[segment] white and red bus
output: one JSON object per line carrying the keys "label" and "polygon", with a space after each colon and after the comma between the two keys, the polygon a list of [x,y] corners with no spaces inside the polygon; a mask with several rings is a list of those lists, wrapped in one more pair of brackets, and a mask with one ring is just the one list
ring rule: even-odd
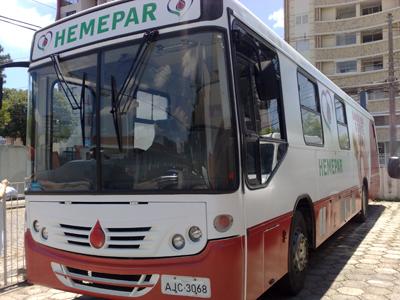
{"label": "white and red bus", "polygon": [[27,183],[26,230],[25,237],[27,276],[30,282],[68,291],[107,298],[176,299],[208,298],[217,299],[255,299],[280,280],[293,295],[302,289],[310,250],[316,248],[354,216],[364,221],[367,216],[368,199],[375,197],[379,184],[377,149],[373,117],[273,32],[236,0],[137,0],[133,1],[114,1],[63,19],[35,34],[29,67],[31,81],[28,113],[29,177]]}

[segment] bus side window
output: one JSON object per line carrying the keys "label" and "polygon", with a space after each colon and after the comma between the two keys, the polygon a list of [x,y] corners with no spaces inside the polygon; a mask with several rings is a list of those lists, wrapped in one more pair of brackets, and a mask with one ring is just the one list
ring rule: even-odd
{"label": "bus side window", "polygon": [[246,169],[247,183],[253,187],[262,186],[266,184],[280,162],[283,158],[286,151],[286,136],[283,130],[283,108],[281,96],[281,86],[278,55],[275,52],[241,28],[240,26],[234,25],[234,29],[236,57],[236,80],[238,84],[238,95],[244,134],[245,134]]}
{"label": "bus side window", "polygon": [[339,145],[341,149],[345,149],[346,150],[350,149],[350,142],[349,135],[347,118],[346,114],[346,110],[344,101],[339,98],[339,97],[335,95],[335,106],[337,123],[338,133]]}
{"label": "bus side window", "polygon": [[307,145],[323,146],[324,142],[322,124],[320,103],[318,93],[318,88],[316,83],[302,73],[298,71],[298,86],[301,110],[301,114],[303,130],[304,140]]}

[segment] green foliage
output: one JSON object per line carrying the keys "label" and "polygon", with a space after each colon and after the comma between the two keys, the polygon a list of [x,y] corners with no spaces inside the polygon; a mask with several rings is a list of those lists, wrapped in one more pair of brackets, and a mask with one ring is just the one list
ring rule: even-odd
{"label": "green foliage", "polygon": [[322,130],[321,121],[319,117],[319,116],[314,113],[306,112],[308,113],[303,113],[303,125],[304,135],[306,135],[312,137],[318,137],[322,138]]}
{"label": "green foliage", "polygon": [[[10,55],[8,54],[2,54],[4,50],[2,46],[0,44],[0,64],[7,63],[5,62],[10,62],[12,61]],[[1,69],[0,71],[0,76],[2,76],[5,78],[5,75],[3,76],[3,73]]]}
{"label": "green foliage", "polygon": [[27,105],[27,90],[8,89],[4,89],[3,107],[0,111],[0,136],[6,136],[16,138],[21,138],[25,145],[26,137],[26,127]]}
{"label": "green foliage", "polygon": [[[0,111],[0,136],[16,138],[21,138],[25,145],[26,142],[27,116],[27,90],[4,89],[3,107]],[[53,91],[54,98],[53,101],[53,141],[56,142],[67,140],[71,137],[76,126],[79,125],[79,119],[74,117],[72,109],[64,94],[55,87]],[[28,123],[32,122],[31,117]]]}
{"label": "green foliage", "polygon": [[55,87],[53,91],[53,136],[53,142],[59,142],[64,140],[68,140],[72,134],[74,129],[78,123],[73,117],[73,112],[71,106],[63,92],[59,90]]}

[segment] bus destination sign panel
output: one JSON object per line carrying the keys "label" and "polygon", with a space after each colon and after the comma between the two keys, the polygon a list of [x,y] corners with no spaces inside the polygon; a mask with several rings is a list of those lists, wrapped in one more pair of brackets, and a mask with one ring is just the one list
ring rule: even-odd
{"label": "bus destination sign panel", "polygon": [[138,0],[126,2],[95,11],[61,23],[52,27],[39,31],[35,34],[31,60],[36,60],[53,54],[62,52],[72,48],[80,47],[88,44],[136,32],[144,31],[148,29],[170,25],[195,20],[201,18],[201,7],[200,0],[166,0],[162,1],[150,0]]}

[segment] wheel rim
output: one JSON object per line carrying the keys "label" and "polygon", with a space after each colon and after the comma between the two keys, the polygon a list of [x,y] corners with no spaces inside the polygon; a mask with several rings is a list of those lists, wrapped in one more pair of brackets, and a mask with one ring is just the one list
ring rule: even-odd
{"label": "wheel rim", "polygon": [[301,272],[306,268],[308,260],[307,251],[308,251],[307,240],[306,236],[303,233],[299,232],[296,236],[295,245],[295,249],[293,257],[293,264],[295,268],[296,271]]}

